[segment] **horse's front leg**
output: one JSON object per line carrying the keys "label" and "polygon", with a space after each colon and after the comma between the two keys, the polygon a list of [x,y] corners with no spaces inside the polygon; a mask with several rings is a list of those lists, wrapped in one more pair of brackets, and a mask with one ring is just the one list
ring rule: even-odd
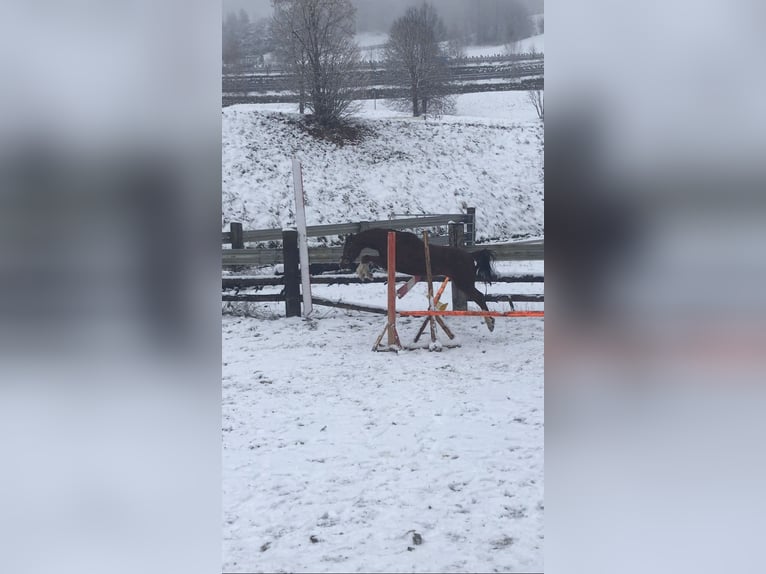
{"label": "horse's front leg", "polygon": [[372,280],[373,276],[370,270],[370,265],[369,256],[363,256],[360,260],[360,262],[356,269],[356,273],[362,281],[367,281]]}
{"label": "horse's front leg", "polygon": [[365,255],[361,257],[359,266],[357,268],[357,273],[363,280],[370,280],[373,276],[370,270],[370,264],[374,264],[379,267],[384,269],[387,267],[387,263],[383,257],[375,255]]}

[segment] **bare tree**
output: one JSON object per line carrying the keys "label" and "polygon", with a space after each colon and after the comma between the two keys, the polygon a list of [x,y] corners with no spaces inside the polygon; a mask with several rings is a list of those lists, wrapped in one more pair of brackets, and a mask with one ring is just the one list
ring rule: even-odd
{"label": "bare tree", "polygon": [[354,15],[356,11],[349,0],[272,0],[274,11],[272,32],[278,55],[293,75],[295,89],[299,95],[302,111],[304,101],[320,125],[327,127],[339,124],[353,111],[353,101],[354,89],[352,75],[360,59],[359,50],[354,41],[355,28]]}
{"label": "bare tree", "polygon": [[542,90],[529,90],[527,94],[528,101],[532,104],[540,120],[544,120],[544,96]]}
{"label": "bare tree", "polygon": [[292,88],[299,96],[299,113],[304,114],[307,97],[306,90],[306,82],[308,62],[305,50],[302,45],[293,34],[293,30],[298,24],[297,4],[292,2],[273,1],[274,10],[271,27],[272,40],[275,50],[276,59],[290,73]]}
{"label": "bare tree", "polygon": [[408,90],[407,100],[411,106],[413,117],[428,112],[444,113],[453,104],[447,93],[449,70],[446,63],[448,57],[439,44],[445,35],[444,26],[436,11],[430,4],[424,3],[420,7],[408,9],[404,16],[395,21],[391,29],[385,51],[387,66],[398,84]]}
{"label": "bare tree", "polygon": [[241,57],[243,53],[242,46],[243,39],[249,22],[246,12],[241,11],[239,15],[233,12],[229,12],[224,19],[222,29],[222,59],[224,66],[235,64]]}
{"label": "bare tree", "polygon": [[504,45],[505,53],[510,56],[515,56],[522,52],[518,42],[514,41],[515,42],[509,42]]}
{"label": "bare tree", "polygon": [[448,40],[447,47],[447,54],[449,58],[458,60],[466,58],[465,44],[462,39],[457,37],[454,37]]}

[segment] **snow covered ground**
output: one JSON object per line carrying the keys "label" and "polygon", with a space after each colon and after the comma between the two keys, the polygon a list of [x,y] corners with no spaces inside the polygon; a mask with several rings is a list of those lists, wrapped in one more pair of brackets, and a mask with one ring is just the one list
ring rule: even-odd
{"label": "snow covered ground", "polygon": [[[499,119],[515,123],[539,123],[535,111],[528,101],[526,93],[521,91],[499,91],[495,92],[468,93],[454,96],[456,103],[456,109],[455,116],[461,116],[460,121],[478,117]],[[379,118],[409,118],[412,114],[393,109],[388,100],[362,100],[356,103],[361,107],[357,116],[370,119]],[[243,110],[249,110],[265,112],[297,113],[297,103],[274,103],[272,104],[252,104],[237,106]],[[451,116],[443,116],[441,120],[448,120]]]}
{"label": "snow covered ground", "polygon": [[466,56],[469,57],[494,56],[508,54],[505,45],[502,44],[498,45],[465,46],[464,51]]}
{"label": "snow covered ground", "polygon": [[[516,53],[529,53],[531,52],[544,53],[544,34],[540,34],[535,36],[520,40],[514,44],[513,48]],[[507,45],[503,44],[497,45],[467,46],[465,49],[466,56],[471,57],[489,56],[504,55],[508,53]]]}
{"label": "snow covered ground", "polygon": [[[381,46],[386,43],[388,39],[388,35],[384,33],[365,33],[363,34],[357,34],[356,39],[364,60],[381,60],[384,56]],[[472,57],[503,55],[507,53],[506,45],[501,44],[497,45],[465,46],[465,56]],[[535,52],[544,53],[544,34],[539,34],[516,42],[514,48],[516,52],[523,53]]]}
{"label": "snow covered ground", "polygon": [[342,146],[315,139],[290,122],[298,116],[264,110],[294,110],[293,104],[239,105],[223,109],[223,198],[222,229],[228,229],[228,221],[241,221],[246,229],[278,228],[294,223],[291,159],[294,155],[302,160],[308,224],[387,219],[396,213],[460,213],[468,206],[477,206],[478,239],[500,239],[523,235],[541,235],[543,227],[543,125],[524,101],[525,93],[505,92],[488,94],[468,94],[457,98],[458,111],[466,115],[424,119],[389,110],[384,102],[364,101],[358,119],[374,133],[358,144]]}
{"label": "snow covered ground", "polygon": [[[316,320],[272,319],[282,304],[263,305],[262,319],[223,316],[223,493],[224,521],[223,570],[231,572],[468,572],[543,571],[543,319],[499,319],[491,334],[479,317],[447,319],[462,346],[437,353],[423,350],[376,354],[370,350],[385,321],[382,316],[317,307]],[[346,298],[363,300],[382,285],[346,287]],[[420,319],[400,319],[399,332],[404,342],[412,340]],[[423,307],[419,294],[410,294],[404,300]]]}
{"label": "snow covered ground", "polygon": [[527,93],[520,91],[499,91],[495,92],[474,93],[462,94],[456,97],[456,114],[465,117],[505,118],[518,122],[539,122],[534,108],[529,103]]}
{"label": "snow covered ground", "polygon": [[364,32],[362,33],[356,33],[355,39],[359,47],[362,48],[373,46],[380,46],[384,44],[388,41],[388,34],[384,32]]}
{"label": "snow covered ground", "polygon": [[515,48],[518,53],[527,53],[531,52],[544,53],[544,34],[540,34],[535,36],[521,40],[515,44]]}
{"label": "snow covered ground", "polygon": [[356,34],[356,41],[360,49],[360,53],[363,60],[368,61],[380,61],[385,58],[383,46],[388,40],[388,33],[366,32]]}
{"label": "snow covered ground", "polygon": [[[544,531],[543,318],[497,318],[494,333],[477,317],[446,318],[460,346],[430,353],[427,349],[377,354],[370,349],[384,325],[384,316],[317,306],[311,320],[284,318],[284,303],[232,304],[222,318],[223,531],[223,570],[229,572],[470,572],[543,571]],[[280,226],[289,219],[293,198],[289,158],[293,152],[302,156],[309,223],[351,221],[398,212],[459,211],[462,200],[477,207],[479,236],[519,233],[543,236],[542,127],[516,91],[458,96],[458,115],[425,122],[365,101],[358,117],[376,132],[365,143],[340,147],[311,139],[289,123],[290,104],[234,106],[223,110],[224,217],[245,222],[245,228]],[[318,297],[384,307],[386,286],[374,285],[312,286]],[[543,262],[499,263],[500,274],[543,274]],[[542,284],[493,284],[490,293],[542,293]],[[400,309],[425,309],[425,285],[421,284],[397,304]],[[403,343],[410,343],[422,319],[400,319],[399,333]],[[517,303],[517,309],[543,309],[543,304]],[[508,310],[508,303],[489,303],[493,310]],[[450,301],[449,287],[442,300]]]}

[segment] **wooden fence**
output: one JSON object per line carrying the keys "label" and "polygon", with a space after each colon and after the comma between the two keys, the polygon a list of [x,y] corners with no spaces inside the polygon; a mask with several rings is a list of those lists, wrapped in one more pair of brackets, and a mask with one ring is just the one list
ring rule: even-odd
{"label": "wooden fence", "polygon": [[[222,290],[236,290],[234,294],[223,293],[222,301],[264,302],[285,301],[287,317],[300,315],[300,277],[297,250],[297,231],[293,229],[244,231],[240,223],[230,223],[230,231],[222,234],[222,244],[232,244],[232,249],[222,249],[222,266],[247,266],[284,264],[283,276],[258,278],[228,277],[222,279]],[[544,245],[542,240],[481,246],[475,246],[475,209],[469,207],[466,214],[453,214],[431,215],[390,220],[328,225],[309,226],[306,233],[310,237],[321,237],[354,233],[370,228],[409,229],[448,226],[449,234],[444,237],[434,237],[430,242],[459,246],[471,252],[489,247],[499,261],[544,260]],[[343,247],[317,247],[308,249],[312,268],[318,264],[338,264],[342,255]],[[311,275],[311,284],[341,284],[364,283],[356,276],[327,276]],[[543,295],[489,295],[488,301],[531,302],[543,302]],[[319,297],[312,297],[315,304],[383,313],[384,309],[344,303],[331,302]],[[544,283],[543,276],[499,277],[495,282],[524,283]],[[240,294],[239,290],[284,285],[283,292],[276,294]],[[272,242],[281,241],[282,248],[268,248],[244,249],[246,242]],[[453,289],[453,309],[465,309],[465,299],[457,289]],[[409,277],[397,275],[397,281],[406,281]],[[384,282],[385,278],[374,278],[372,282]],[[441,281],[444,277],[434,277],[433,281]]]}

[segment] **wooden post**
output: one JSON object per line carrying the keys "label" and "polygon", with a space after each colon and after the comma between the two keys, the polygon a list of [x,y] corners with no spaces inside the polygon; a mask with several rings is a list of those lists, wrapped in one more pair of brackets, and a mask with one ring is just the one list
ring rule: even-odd
{"label": "wooden post", "polygon": [[[396,327],[396,291],[395,287],[396,273],[396,232],[390,231],[387,237],[387,273],[388,277],[387,292],[387,321],[385,327],[376,340],[373,346],[373,351],[379,351],[384,350],[393,351],[397,351],[402,348]],[[384,334],[387,334],[387,340],[388,344],[385,349],[380,348],[380,343]]]}
{"label": "wooden post", "polygon": [[[232,249],[244,249],[243,232],[242,223],[234,222],[230,222],[231,245]],[[230,269],[234,272],[240,272],[246,269],[246,265],[235,265]]]}
{"label": "wooden post", "polygon": [[465,240],[466,245],[471,246],[476,244],[476,207],[467,207],[466,210],[467,214],[470,218],[470,221],[467,225],[467,236]]}
{"label": "wooden post", "polygon": [[[465,248],[465,237],[462,223],[449,222],[449,246],[460,248]],[[452,306],[453,310],[467,310],[467,302],[465,294],[452,282]]]}
{"label": "wooden post", "polygon": [[284,288],[286,312],[287,317],[301,316],[300,291],[299,254],[298,249],[298,234],[296,229],[286,229],[282,231],[283,241],[283,252],[285,288]]}
{"label": "wooden post", "polygon": [[[430,258],[430,252],[428,240],[428,232],[423,230],[423,237],[425,253],[426,270],[428,294],[429,311],[434,311],[433,296],[433,288]],[[431,342],[436,343],[436,334],[435,321],[433,316],[428,316],[430,329]]]}
{"label": "wooden post", "polygon": [[244,249],[243,232],[242,223],[232,222],[230,223],[231,245],[232,249]]}
{"label": "wooden post", "polygon": [[399,346],[399,342],[396,327],[396,307],[395,286],[396,236],[395,232],[389,232],[387,249],[388,257],[387,265],[388,281],[388,343],[389,347]]}
{"label": "wooden post", "polygon": [[305,198],[303,190],[302,168],[299,160],[293,158],[292,162],[296,211],[296,220],[298,239],[298,249],[300,265],[301,289],[303,297],[303,311],[306,317],[310,316],[313,310],[311,297],[310,273],[307,240],[307,227],[305,211]]}
{"label": "wooden post", "polygon": [[[439,304],[440,298],[450,280],[449,278],[445,278],[445,279],[434,297],[434,308],[439,310]],[[439,315],[434,315],[435,319],[443,329],[450,339],[454,339],[454,335]],[[414,340],[416,344],[423,333],[427,324],[430,322],[427,316],[418,331]]]}

